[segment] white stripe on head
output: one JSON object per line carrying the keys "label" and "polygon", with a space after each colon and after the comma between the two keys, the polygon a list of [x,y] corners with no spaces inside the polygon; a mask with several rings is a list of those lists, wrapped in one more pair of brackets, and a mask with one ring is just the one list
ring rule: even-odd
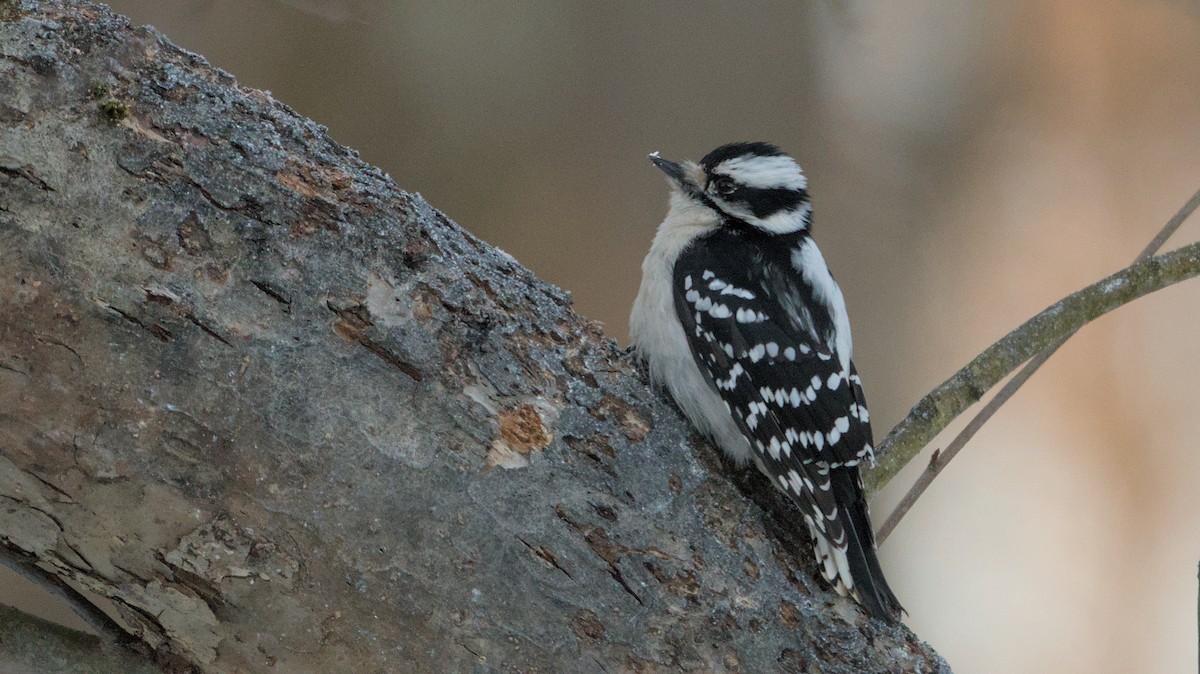
{"label": "white stripe on head", "polygon": [[807,188],[807,180],[801,169],[794,159],[786,155],[766,156],[748,154],[724,161],[713,168],[713,173],[723,174],[746,186],[757,188],[798,190]]}
{"label": "white stripe on head", "polygon": [[754,215],[751,210],[739,204],[735,204],[713,197],[714,201],[720,202],[721,207],[725,212],[766,233],[779,235],[792,233],[806,228],[811,214],[811,204],[806,201],[801,203],[800,207],[794,210],[784,210],[778,211],[765,218],[760,218]]}

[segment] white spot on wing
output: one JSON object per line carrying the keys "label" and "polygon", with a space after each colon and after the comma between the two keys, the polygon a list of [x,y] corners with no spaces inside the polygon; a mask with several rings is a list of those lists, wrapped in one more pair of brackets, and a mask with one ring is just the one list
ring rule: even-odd
{"label": "white spot on wing", "polygon": [[754,323],[766,321],[766,316],[762,313],[750,309],[738,308],[736,312],[736,320],[741,323]]}
{"label": "white spot on wing", "polygon": [[794,492],[798,494],[802,494],[802,481],[799,475],[795,469],[789,469],[787,476],[789,484]]}

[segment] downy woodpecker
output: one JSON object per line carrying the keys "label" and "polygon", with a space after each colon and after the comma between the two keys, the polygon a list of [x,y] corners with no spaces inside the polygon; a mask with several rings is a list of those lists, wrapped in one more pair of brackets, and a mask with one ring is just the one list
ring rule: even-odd
{"label": "downy woodpecker", "polygon": [[763,473],[799,506],[809,529],[821,574],[839,593],[853,597],[877,618],[896,622],[903,609],[888,586],[879,565],[859,468],[861,461],[873,462],[872,434],[862,386],[853,364],[850,326],[843,297],[811,235],[811,211],[806,177],[793,159],[767,143],[735,143],[715,149],[699,162],[678,164],[652,154],[649,159],[666,174],[671,189],[670,208],[643,263],[643,279],[631,314],[631,340],[654,382],[665,387],[694,426],[740,464],[752,458]]}

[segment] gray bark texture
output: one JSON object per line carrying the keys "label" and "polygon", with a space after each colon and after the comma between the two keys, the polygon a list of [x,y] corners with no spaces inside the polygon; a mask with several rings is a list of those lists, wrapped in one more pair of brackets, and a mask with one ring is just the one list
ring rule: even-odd
{"label": "gray bark texture", "polygon": [[641,671],[948,672],[946,664],[906,628],[874,622],[819,583],[797,518],[758,476],[726,467],[596,325],[572,312],[568,296],[477,239],[330,138],[323,128],[146,29],[87,2],[0,0],[0,542],[4,555],[110,602],[114,622],[169,672],[596,672]]}

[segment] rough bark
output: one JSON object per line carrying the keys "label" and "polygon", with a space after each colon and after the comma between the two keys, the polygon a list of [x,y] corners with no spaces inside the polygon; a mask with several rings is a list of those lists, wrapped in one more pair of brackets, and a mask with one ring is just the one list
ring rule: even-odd
{"label": "rough bark", "polygon": [[568,296],[469,234],[285,106],[96,4],[7,0],[0,2],[0,536],[5,550],[112,602],[121,625],[170,669],[210,672],[407,671],[949,671],[937,655],[903,627],[876,623],[819,584],[793,515],[755,475],[730,473],[597,327],[572,312]]}

